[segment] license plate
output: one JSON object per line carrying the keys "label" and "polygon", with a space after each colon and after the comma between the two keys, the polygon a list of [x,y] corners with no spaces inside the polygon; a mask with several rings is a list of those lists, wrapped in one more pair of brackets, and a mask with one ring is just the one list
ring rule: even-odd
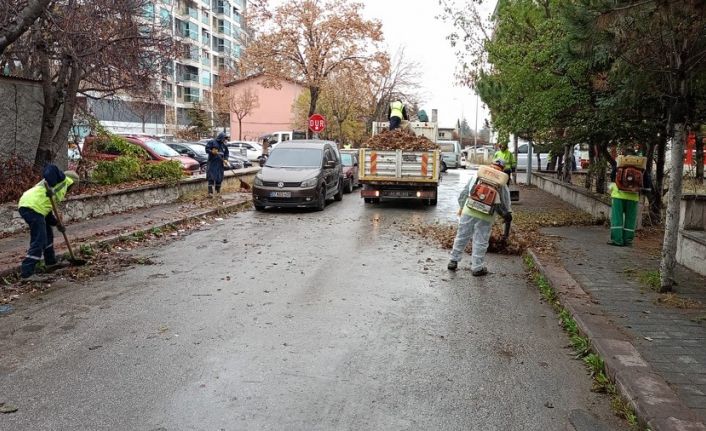
{"label": "license plate", "polygon": [[272,191],[274,192],[270,192],[269,196],[271,197],[280,198],[290,198],[291,196],[291,192],[287,191]]}
{"label": "license plate", "polygon": [[492,212],[492,206],[476,201],[468,199],[467,206],[480,212],[487,214],[491,214]]}
{"label": "license plate", "polygon": [[393,191],[386,191],[382,194],[387,197],[408,197],[411,195],[410,192],[406,191],[397,191],[391,190]]}

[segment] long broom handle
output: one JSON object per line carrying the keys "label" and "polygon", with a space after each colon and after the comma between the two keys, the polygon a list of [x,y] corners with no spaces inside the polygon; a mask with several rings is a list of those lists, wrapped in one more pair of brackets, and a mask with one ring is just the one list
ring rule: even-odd
{"label": "long broom handle", "polygon": [[[54,198],[53,192],[49,197],[53,211],[57,220],[58,224],[64,227],[62,234],[64,238],[70,256],[72,260],[76,260],[75,256],[71,247],[70,242],[65,232],[65,228],[63,225],[62,217]],[[45,187],[48,191],[52,191],[49,185],[45,182]]]}

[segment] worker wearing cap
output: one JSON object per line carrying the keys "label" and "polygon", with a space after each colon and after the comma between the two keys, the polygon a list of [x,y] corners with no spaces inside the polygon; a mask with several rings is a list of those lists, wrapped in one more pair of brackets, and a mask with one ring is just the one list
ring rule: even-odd
{"label": "worker wearing cap", "polygon": [[62,172],[58,167],[49,163],[42,171],[43,180],[22,194],[18,204],[18,211],[23,219],[28,224],[30,231],[30,245],[26,256],[21,265],[21,279],[31,281],[35,273],[36,266],[43,256],[47,269],[54,269],[65,264],[57,259],[53,245],[53,231],[52,226],[56,226],[60,232],[65,232],[65,227],[58,223],[52,212],[52,197],[57,204],[62,201],[73,184],[78,183],[78,177],[75,172],[71,171]]}
{"label": "worker wearing cap", "polygon": [[517,164],[516,159],[512,152],[509,151],[507,143],[500,143],[500,150],[496,151],[493,157],[494,160],[501,159],[504,163],[504,167],[503,171],[511,178],[511,174],[515,172]]}
{"label": "worker wearing cap", "polygon": [[394,130],[400,127],[402,120],[408,120],[408,117],[405,106],[400,100],[396,100],[391,102],[388,109],[389,127],[390,131]]}
{"label": "worker wearing cap", "polygon": [[[488,273],[487,269],[484,264],[484,259],[489,243],[494,218],[494,214],[486,214],[470,207],[467,203],[472,188],[476,181],[476,175],[472,174],[467,184],[459,196],[458,202],[460,207],[457,213],[460,217],[452,252],[447,268],[454,271],[458,268],[458,264],[461,260],[465,249],[472,237],[472,247],[471,268],[473,276],[482,276]],[[505,232],[502,240],[508,241],[510,226],[512,220],[510,198],[510,193],[507,185],[502,185],[499,190],[500,204],[496,206],[496,212],[504,218],[505,224]],[[495,159],[491,166],[497,170],[504,171],[505,165],[503,159]]]}
{"label": "worker wearing cap", "polygon": [[212,198],[215,185],[216,194],[220,195],[221,186],[224,176],[225,168],[228,164],[229,151],[226,145],[229,137],[225,132],[220,132],[215,139],[210,140],[205,147],[208,155],[207,170],[206,176],[208,185],[208,196]]}

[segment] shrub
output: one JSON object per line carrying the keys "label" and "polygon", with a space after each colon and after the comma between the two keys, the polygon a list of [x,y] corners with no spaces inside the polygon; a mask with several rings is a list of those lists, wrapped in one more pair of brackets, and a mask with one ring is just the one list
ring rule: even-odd
{"label": "shrub", "polygon": [[122,156],[112,161],[102,161],[97,164],[92,174],[93,181],[100,184],[115,184],[137,180],[141,178],[142,168],[142,163],[140,159],[132,156]]}
{"label": "shrub", "polygon": [[39,170],[35,169],[32,162],[22,158],[13,153],[6,161],[0,161],[2,168],[0,168],[0,203],[17,201],[22,196],[23,192],[38,183],[41,179],[41,174]]}
{"label": "shrub", "polygon": [[108,134],[100,138],[96,143],[96,150],[100,153],[134,157],[140,159],[145,159],[147,156],[147,152],[142,148],[129,142],[123,138],[119,136],[111,134]]}
{"label": "shrub", "polygon": [[181,163],[175,160],[166,161],[152,164],[147,164],[143,167],[142,178],[147,179],[151,179],[164,180],[170,183],[177,183],[184,175]]}

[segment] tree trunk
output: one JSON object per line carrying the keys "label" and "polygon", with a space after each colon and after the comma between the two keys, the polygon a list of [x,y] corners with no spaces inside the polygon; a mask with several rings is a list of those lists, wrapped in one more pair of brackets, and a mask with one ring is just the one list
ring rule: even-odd
{"label": "tree trunk", "polygon": [[653,183],[653,191],[654,201],[650,203],[650,210],[653,221],[658,224],[662,222],[663,199],[665,170],[667,138],[665,134],[661,134],[658,141],[656,151],[656,174]]}
{"label": "tree trunk", "polygon": [[564,161],[562,177],[562,181],[569,183],[571,183],[571,179],[573,155],[573,145],[565,145],[564,157]]}
{"label": "tree trunk", "polygon": [[676,253],[679,230],[680,209],[682,189],[685,131],[685,124],[681,122],[676,124],[674,128],[675,132],[672,142],[671,155],[671,170],[669,181],[669,191],[667,197],[667,207],[665,225],[665,231],[660,266],[660,292],[668,292],[672,290],[675,283],[674,276],[676,264]]}
{"label": "tree trunk", "polygon": [[541,159],[539,150],[536,154],[537,160],[537,167],[536,171],[538,172],[542,172]]}
{"label": "tree trunk", "polygon": [[[316,113],[316,109],[319,96],[320,92],[320,88],[311,86],[313,87],[309,87],[310,95],[310,103],[309,110],[307,118]],[[307,129],[307,138],[311,138],[312,134],[311,130]]]}
{"label": "tree trunk", "polygon": [[43,100],[43,108],[40,137],[38,147],[35,154],[34,164],[36,168],[42,169],[46,162],[52,161],[52,141],[55,128],[57,115],[63,103],[63,96],[65,93],[71,60],[69,59],[63,59],[59,68],[56,79],[53,78],[51,62],[47,53],[43,46],[37,46],[40,57],[40,66],[42,78]]}
{"label": "tree trunk", "polygon": [[238,117],[238,121],[239,135],[238,139],[241,140],[242,140],[242,119],[239,115]]}
{"label": "tree trunk", "polygon": [[695,159],[696,167],[696,179],[703,182],[704,178],[704,144],[702,136],[697,136],[695,148],[696,155]]}
{"label": "tree trunk", "polygon": [[596,176],[595,181],[596,188],[595,189],[596,193],[601,194],[605,194],[607,189],[606,180],[606,168],[607,162],[603,155],[599,155],[596,166],[595,173]]}
{"label": "tree trunk", "polygon": [[596,159],[594,152],[593,144],[589,148],[589,167],[587,171],[584,185],[586,189],[590,191],[592,187],[592,182],[594,174]]}
{"label": "tree trunk", "polygon": [[53,161],[58,151],[66,151],[65,145],[68,141],[68,135],[73,125],[74,115],[79,87],[82,77],[81,68],[74,62],[72,65],[63,105],[63,110],[61,118],[58,128],[52,137],[51,143],[52,157]]}

